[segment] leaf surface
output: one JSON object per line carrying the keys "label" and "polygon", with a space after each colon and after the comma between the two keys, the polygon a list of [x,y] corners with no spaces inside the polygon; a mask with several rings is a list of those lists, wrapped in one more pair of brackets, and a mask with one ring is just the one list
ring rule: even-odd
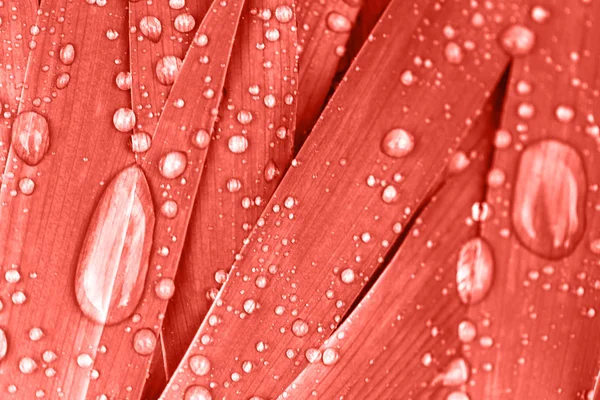
{"label": "leaf surface", "polygon": [[[394,0],[374,32],[374,40],[363,49],[290,169],[275,192],[233,267],[225,284],[163,395],[164,399],[179,398],[187,390],[210,390],[212,397],[254,395],[268,398],[280,394],[307,363],[304,353],[308,347],[319,347],[335,328],[360,291],[364,283],[383,261],[389,247],[398,237],[402,228],[438,184],[450,158],[506,67],[508,58],[492,38],[499,28],[494,22],[464,32],[464,37],[479,42],[458,64],[447,62],[445,46],[437,41],[437,32],[450,21],[462,18],[463,3],[442,6],[424,2],[417,6]],[[209,361],[211,368],[199,375],[193,372],[199,360]],[[405,85],[400,77],[409,69],[416,79]],[[399,15],[412,17],[400,26],[392,21]],[[399,158],[387,156],[409,148],[408,154]]]}

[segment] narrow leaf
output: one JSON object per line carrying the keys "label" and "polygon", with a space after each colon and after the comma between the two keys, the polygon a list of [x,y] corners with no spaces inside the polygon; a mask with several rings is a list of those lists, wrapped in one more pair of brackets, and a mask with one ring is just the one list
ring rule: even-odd
{"label": "narrow leaf", "polygon": [[[228,278],[162,397],[166,399],[179,398],[189,388],[203,387],[215,397],[243,395],[267,398],[280,394],[307,363],[304,354],[307,348],[321,346],[361,290],[362,285],[376,269],[414,211],[439,183],[450,154],[454,152],[506,66],[508,59],[492,38],[500,28],[492,19],[485,27],[469,27],[462,35],[478,44],[458,62],[436,39],[438,28],[460,18],[467,3],[437,4],[424,2],[416,5],[394,0],[374,31],[374,39],[360,54],[270,201],[229,274]],[[199,377],[188,366],[196,356],[208,360],[212,368]],[[392,149],[409,147],[413,150],[404,157],[396,158]],[[416,79],[406,86],[401,77],[408,70]],[[393,16],[409,16],[402,25],[395,23]],[[388,134],[401,129],[407,134]],[[426,66],[430,64],[438,69],[434,72]],[[481,36],[480,28],[490,34]]]}
{"label": "narrow leaf", "polygon": [[296,61],[296,27],[292,1],[250,0],[244,10],[233,50],[225,87],[225,98],[220,108],[218,121],[208,153],[199,193],[195,203],[181,262],[175,282],[176,292],[169,305],[163,332],[170,372],[175,370],[201,323],[229,268],[242,246],[242,242],[256,222],[292,159],[295,118],[297,74]]}
{"label": "narrow leaf", "polygon": [[[596,3],[548,2],[536,2],[521,23],[507,28],[499,39],[507,51],[514,55],[501,129],[495,135],[495,159],[488,178],[487,208],[493,213],[483,224],[483,237],[493,246],[497,268],[489,295],[480,303],[470,308],[470,318],[476,325],[478,343],[464,348],[474,372],[468,387],[469,397],[490,399],[511,398],[519,399],[592,398],[599,367],[600,343],[597,339],[600,323],[597,317],[600,281],[598,247],[597,191],[595,187],[599,179],[597,97],[589,90],[600,82],[600,59],[588,55],[599,53],[600,48],[592,27],[598,23],[600,5]],[[555,35],[563,31],[569,35]]]}

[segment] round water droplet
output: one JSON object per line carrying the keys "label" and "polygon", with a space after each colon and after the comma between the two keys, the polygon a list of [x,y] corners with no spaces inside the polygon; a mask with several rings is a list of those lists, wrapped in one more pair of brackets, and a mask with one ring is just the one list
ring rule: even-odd
{"label": "round water droplet", "polygon": [[162,32],[162,25],[160,21],[157,17],[151,16],[146,16],[140,19],[139,28],[142,34],[150,40],[154,42],[159,42]]}
{"label": "round water droplet", "polygon": [[338,360],[339,359],[339,355],[336,349],[332,348],[328,348],[323,351],[322,360],[324,365],[331,365],[335,364]]}
{"label": "round water droplet", "polygon": [[353,270],[350,268],[346,268],[348,269],[344,269],[341,274],[341,278],[342,282],[346,284],[350,284],[354,282],[355,278],[355,274]]}
{"label": "round water droplet", "polygon": [[228,147],[231,152],[236,154],[240,154],[245,152],[247,150],[248,146],[248,141],[245,136],[239,135],[234,135],[228,139]]}
{"label": "round water droplet", "polygon": [[240,110],[237,115],[237,119],[240,124],[244,125],[248,124],[252,121],[253,117],[251,112],[246,110]]}
{"label": "round water droplet", "polygon": [[8,347],[8,343],[6,335],[3,329],[1,327],[0,329],[0,360],[2,360],[5,356],[7,352]]}
{"label": "round water droplet", "polygon": [[530,15],[533,20],[538,23],[542,23],[546,22],[549,18],[550,17],[550,13],[547,9],[542,6],[537,5],[539,6],[536,6],[532,7]]}
{"label": "round water droplet", "polygon": [[179,15],[175,18],[174,25],[175,28],[178,32],[185,33],[189,32],[193,30],[195,26],[195,19],[190,13],[184,13]]}
{"label": "round water droplet", "polygon": [[208,389],[198,385],[194,385],[189,387],[186,391],[184,396],[184,400],[212,400],[212,397]]}
{"label": "round water droplet", "polygon": [[398,200],[398,194],[397,190],[394,186],[390,185],[389,185],[384,188],[384,189],[382,193],[382,201],[389,204],[394,202]]}
{"label": "round water droplet", "polygon": [[173,280],[169,278],[163,278],[155,285],[155,293],[160,299],[167,300],[173,297],[175,289],[175,284]]}
{"label": "round water droplet", "polygon": [[585,218],[587,182],[584,164],[579,154],[573,147],[556,140],[544,140],[528,145],[521,155],[513,192],[512,213],[512,221],[515,233],[520,242],[528,249],[539,256],[549,259],[559,259],[571,254],[581,240],[585,231]]}
{"label": "round water droplet", "polygon": [[178,75],[182,65],[182,60],[177,57],[173,56],[165,56],[158,61],[156,65],[156,74],[157,78],[161,84],[166,85],[172,85],[175,81]]}
{"label": "round water droplet", "polygon": [[75,54],[75,50],[73,45],[69,43],[67,43],[60,49],[59,53],[59,57],[62,63],[66,65],[70,65],[74,62]]}
{"label": "round water droplet", "polygon": [[249,299],[244,302],[243,307],[246,313],[251,314],[256,310],[257,306],[256,302],[252,299]]}
{"label": "round water droplet", "polygon": [[287,23],[291,21],[293,17],[293,9],[286,5],[281,5],[276,8],[275,15],[276,19],[281,23]]}
{"label": "round water droplet", "polygon": [[498,149],[505,149],[509,147],[511,145],[512,141],[512,135],[508,130],[502,129],[500,129],[496,131],[494,139],[494,146]]}
{"label": "round water droplet", "polygon": [[457,273],[456,277],[457,283],[457,289],[460,300],[465,304],[475,304],[483,300],[490,290],[492,282],[494,269],[494,261],[491,248],[488,243],[481,238],[475,238],[470,240],[462,246],[457,265]]}
{"label": "round water droplet", "polygon": [[211,366],[210,362],[206,356],[200,355],[194,355],[189,358],[188,363],[190,369],[195,375],[200,376],[205,376],[210,372]]}
{"label": "round water droplet", "polygon": [[210,135],[206,130],[202,129],[200,129],[193,135],[192,136],[192,144],[197,147],[201,149],[203,149],[207,148],[210,142]]}
{"label": "round water droplet", "polygon": [[113,29],[108,29],[106,32],[106,37],[110,40],[116,40],[119,36],[119,32]]}
{"label": "round water droplet", "polygon": [[460,322],[458,326],[458,334],[459,340],[463,343],[470,343],[476,338],[477,334],[477,329],[474,323],[468,320],[463,320],[465,321]]}
{"label": "round water droplet", "polygon": [[352,27],[350,20],[345,16],[339,13],[335,12],[331,12],[327,17],[327,26],[330,30],[334,32],[341,33],[349,32]]}
{"label": "round water droplet", "polygon": [[37,364],[36,363],[32,358],[28,357],[23,357],[19,362],[19,370],[24,374],[30,374],[34,372],[37,368]]}
{"label": "round water droplet", "polygon": [[136,332],[133,339],[133,347],[135,352],[139,354],[144,356],[151,355],[153,352],[157,342],[156,336],[152,330],[144,328]]}
{"label": "round water droplet", "polygon": [[147,151],[150,149],[152,141],[150,135],[144,132],[137,132],[132,134],[130,140],[131,138],[131,148],[134,153],[142,153]]}
{"label": "round water droplet", "polygon": [[454,42],[449,42],[445,47],[444,51],[444,55],[447,61],[452,64],[460,64],[464,58],[464,54],[462,49],[459,45]]}
{"label": "round water droplet", "polygon": [[306,350],[305,355],[306,358],[309,363],[313,363],[318,362],[321,358],[322,356],[321,351],[315,348],[310,348]]}
{"label": "round water droplet", "polygon": [[19,188],[21,192],[25,195],[31,195],[33,192],[35,188],[35,184],[32,179],[25,177],[26,178],[21,178],[19,181]]}
{"label": "round water droplet", "polygon": [[59,89],[64,89],[68,84],[70,80],[70,76],[69,74],[65,72],[58,75],[56,79],[56,87]]}
{"label": "round water droplet", "polygon": [[185,7],[185,0],[169,0],[169,5],[171,9],[177,10],[181,9]]}
{"label": "round water droplet", "polygon": [[168,179],[173,179],[178,177],[184,172],[187,165],[187,157],[185,153],[177,151],[175,151],[167,154],[160,159],[159,164],[159,170],[162,176]]}
{"label": "round water droplet", "polygon": [[590,250],[595,254],[600,254],[600,239],[595,239],[590,242]]}
{"label": "round water droplet", "polygon": [[292,332],[295,336],[299,337],[303,337],[304,336],[308,333],[309,329],[308,325],[305,321],[301,319],[298,319],[293,322],[292,327]]}
{"label": "round water droplet", "polygon": [[228,180],[226,185],[229,192],[232,193],[238,192],[241,188],[242,186],[241,182],[238,179],[232,178]]}
{"label": "round water droplet", "polygon": [[79,367],[87,369],[91,367],[93,363],[93,359],[92,358],[89,354],[83,353],[77,356],[77,363]]}
{"label": "round water droplet", "polygon": [[132,84],[132,76],[130,72],[120,72],[117,76],[115,80],[118,88],[122,90],[128,90],[131,88]]}
{"label": "round water droplet", "polygon": [[405,86],[409,86],[413,84],[415,81],[416,80],[414,75],[411,70],[406,70],[402,73],[401,77],[401,81]]}
{"label": "round water droplet", "polygon": [[168,218],[173,218],[177,215],[178,211],[178,206],[176,202],[172,200],[168,200],[163,203],[161,207],[161,214]]}
{"label": "round water droplet", "polygon": [[266,39],[272,42],[279,40],[280,34],[278,30],[274,28],[269,28],[265,33],[265,35]]}
{"label": "round water droplet", "polygon": [[387,156],[398,158],[404,157],[413,151],[415,144],[415,139],[411,134],[403,129],[396,128],[389,131],[383,138],[381,145],[382,150]]}
{"label": "round water droplet", "polygon": [[446,400],[470,400],[469,396],[466,393],[458,391],[453,391],[455,392],[451,392],[446,398]]}
{"label": "round water droplet", "polygon": [[35,112],[30,111],[19,114],[13,123],[12,130],[12,140],[11,144],[17,156],[27,164],[31,166],[35,166],[41,161],[48,150],[50,142],[48,124],[45,118],[41,115]]}
{"label": "round water droplet", "polygon": [[509,27],[503,32],[500,38],[501,45],[506,52],[513,56],[523,56],[530,53],[535,43],[535,34],[529,29],[522,25],[517,24]]}
{"label": "round water droplet", "polygon": [[556,118],[557,118],[559,122],[566,123],[570,122],[573,120],[575,113],[573,108],[569,106],[564,105],[560,105],[556,108],[555,112]]}
{"label": "round water droplet", "polygon": [[116,129],[122,132],[127,132],[133,129],[135,125],[136,119],[135,114],[132,109],[126,108],[121,108],[114,112],[113,119],[113,123]]}
{"label": "round water droplet", "polygon": [[194,44],[196,44],[198,46],[203,47],[207,46],[208,42],[208,38],[206,34],[204,34],[198,33],[194,38]]}
{"label": "round water droplet", "polygon": [[264,103],[267,108],[274,108],[276,104],[276,99],[274,95],[270,94],[269,94],[264,97]]}
{"label": "round water droplet", "polygon": [[32,341],[38,341],[42,339],[44,335],[42,330],[40,328],[36,327],[35,327],[29,330],[29,336]]}

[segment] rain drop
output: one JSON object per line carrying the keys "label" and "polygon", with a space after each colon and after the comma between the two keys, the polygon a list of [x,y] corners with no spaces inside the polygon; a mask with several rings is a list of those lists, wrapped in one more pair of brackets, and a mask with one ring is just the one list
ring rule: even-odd
{"label": "rain drop", "polygon": [[509,27],[503,32],[500,38],[501,45],[506,52],[513,56],[523,56],[530,53],[535,43],[535,36],[533,32],[525,26],[516,24]]}
{"label": "rain drop", "polygon": [[403,129],[396,128],[389,131],[383,138],[381,145],[382,151],[387,155],[391,157],[398,158],[404,157],[413,151],[415,144],[414,137],[408,132]]}
{"label": "rain drop", "polygon": [[298,319],[293,322],[292,327],[292,331],[294,335],[298,337],[302,337],[306,335],[309,330],[309,326],[304,320]]}
{"label": "rain drop", "polygon": [[127,108],[120,108],[113,114],[113,123],[116,129],[123,133],[128,132],[134,128],[136,121],[135,113],[131,109]]}
{"label": "rain drop", "polygon": [[139,354],[144,356],[151,355],[153,352],[157,342],[156,336],[152,330],[144,328],[136,332],[133,339],[133,347],[135,352]]}
{"label": "rain drop", "polygon": [[137,132],[132,134],[130,140],[131,138],[131,148],[134,153],[142,153],[147,151],[150,149],[152,141],[150,135],[144,132]]}
{"label": "rain drop", "polygon": [[77,356],[77,363],[79,367],[87,369],[91,367],[93,363],[93,359],[92,358],[89,354],[83,353]]}
{"label": "rain drop", "polygon": [[456,277],[457,283],[457,289],[460,300],[465,304],[476,304],[485,298],[491,287],[493,277],[494,265],[492,250],[488,243],[481,238],[475,238],[470,240],[462,246],[457,265],[457,273]]}
{"label": "rain drop", "polygon": [[212,397],[208,389],[198,385],[194,385],[189,387],[186,391],[184,396],[184,400],[212,400]]}
{"label": "rain drop", "polygon": [[323,364],[328,366],[331,365],[335,364],[338,360],[339,359],[339,355],[336,349],[332,348],[328,348],[323,351],[322,359],[323,363]]}
{"label": "rain drop", "polygon": [[69,43],[67,44],[66,44],[61,48],[59,53],[59,57],[62,63],[66,65],[70,65],[74,62],[75,54],[75,50],[73,45]]}
{"label": "rain drop", "polygon": [[198,376],[205,376],[210,372],[211,366],[210,362],[206,356],[200,355],[193,355],[188,359],[188,364],[192,372],[193,373]]}
{"label": "rain drop", "polygon": [[156,74],[157,78],[161,84],[166,85],[172,85],[175,81],[183,63],[181,59],[177,57],[173,56],[165,56],[158,61],[156,65]]}
{"label": "rain drop", "polygon": [[444,55],[447,61],[452,64],[459,64],[463,61],[464,55],[462,48],[454,42],[449,42],[445,47],[444,51]]}
{"label": "rain drop", "polygon": [[175,284],[173,280],[169,278],[163,278],[155,285],[155,292],[158,297],[163,300],[167,300],[173,297],[175,289]]}
{"label": "rain drop", "polygon": [[175,18],[174,25],[175,28],[178,32],[185,33],[189,32],[193,30],[195,26],[195,20],[192,14],[184,13],[179,15]]}
{"label": "rain drop", "polygon": [[132,85],[132,76],[130,72],[120,72],[117,76],[115,80],[118,88],[125,91],[130,89]]}
{"label": "rain drop", "polygon": [[19,370],[24,374],[30,374],[34,372],[37,368],[37,364],[36,363],[32,358],[28,357],[22,357],[19,363]]}
{"label": "rain drop", "polygon": [[275,15],[276,19],[281,23],[287,23],[291,21],[293,17],[293,11],[289,6],[285,5],[281,5],[276,8]]}
{"label": "rain drop", "polygon": [[228,143],[228,147],[231,152],[235,154],[239,154],[243,153],[247,150],[248,146],[248,141],[244,136],[238,135],[234,135],[229,138]]}
{"label": "rain drop", "polygon": [[349,32],[352,28],[352,24],[348,18],[341,14],[336,12],[331,12],[327,17],[327,26],[330,30],[334,32],[341,33]]}
{"label": "rain drop", "polygon": [[139,24],[139,28],[142,34],[150,40],[157,43],[160,39],[162,32],[162,25],[160,21],[157,17],[151,16],[145,16],[140,20]]}
{"label": "rain drop", "polygon": [[27,164],[31,166],[35,166],[41,161],[48,150],[50,142],[48,124],[45,118],[41,115],[35,112],[30,111],[19,114],[13,123],[12,130],[12,146],[17,156]]}
{"label": "rain drop", "polygon": [[207,148],[210,142],[210,135],[206,130],[202,129],[199,129],[192,137],[192,141],[193,145],[200,149],[204,149]]}
{"label": "rain drop", "polygon": [[19,186],[20,191],[25,195],[31,195],[33,192],[35,188],[35,184],[32,179],[25,177],[20,179],[18,184]]}
{"label": "rain drop", "polygon": [[161,214],[166,217],[169,218],[173,218],[177,215],[178,211],[178,206],[176,202],[172,200],[167,200],[162,204],[161,209]]}
{"label": "rain drop", "polygon": [[177,151],[172,152],[168,153],[160,159],[159,164],[159,170],[162,176],[168,179],[173,179],[179,177],[184,171],[186,167],[187,163],[187,157],[185,153]]}

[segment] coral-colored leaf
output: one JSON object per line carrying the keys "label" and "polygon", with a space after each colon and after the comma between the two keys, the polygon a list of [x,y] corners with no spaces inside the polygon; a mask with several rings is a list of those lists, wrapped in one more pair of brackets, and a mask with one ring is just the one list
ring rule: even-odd
{"label": "coral-colored leaf", "polygon": [[[363,49],[326,109],[294,163],[280,184],[234,265],[225,284],[163,395],[164,399],[179,398],[188,387],[202,386],[210,389],[214,397],[242,395],[268,397],[278,395],[307,363],[304,354],[307,348],[320,346],[361,291],[362,283],[372,274],[400,233],[401,228],[437,185],[448,162],[448,156],[455,150],[507,65],[508,58],[492,38],[500,28],[491,16],[485,27],[470,26],[461,33],[461,40],[472,40],[476,45],[458,62],[455,51],[448,57],[447,43],[439,43],[437,34],[449,21],[464,20],[463,11],[468,1],[441,5],[425,2],[416,5],[396,0],[390,6],[373,33],[374,40]],[[206,375],[196,376],[188,366],[191,359],[199,354],[208,359],[212,367]],[[403,137],[414,137],[414,148],[406,157],[395,158],[388,155],[391,148],[411,146]],[[382,141],[392,129],[402,129],[411,135],[400,135],[393,142]],[[401,77],[409,70],[414,79],[406,85]],[[403,24],[394,23],[393,16],[406,16]]]}
{"label": "coral-colored leaf", "polygon": [[[464,349],[475,371],[467,389],[472,399],[526,399],[591,398],[599,366],[600,343],[597,339],[600,323],[597,316],[600,294],[599,251],[595,244],[599,229],[597,184],[599,177],[597,144],[598,136],[597,114],[598,100],[592,89],[600,83],[600,58],[585,56],[599,53],[600,45],[591,30],[599,23],[600,3],[575,3],[564,0],[557,2],[542,1],[535,3],[521,25],[507,30],[501,39],[507,49],[517,55],[512,65],[501,130],[497,131],[495,159],[488,180],[487,201],[492,214],[483,224],[483,236],[493,247],[497,267],[490,293],[482,303],[471,307],[470,316],[477,325],[481,345],[475,344]],[[569,31],[568,36],[555,34]]]}
{"label": "coral-colored leaf", "polygon": [[180,267],[176,279],[176,292],[169,305],[163,332],[170,371],[174,371],[192,340],[210,305],[211,297],[215,295],[226,276],[226,272],[241,248],[243,239],[248,235],[291,161],[294,133],[297,77],[296,58],[296,26],[292,1],[250,0],[244,11],[234,46],[225,88],[225,97],[220,108],[219,117],[207,157],[201,185],[192,216]]}

